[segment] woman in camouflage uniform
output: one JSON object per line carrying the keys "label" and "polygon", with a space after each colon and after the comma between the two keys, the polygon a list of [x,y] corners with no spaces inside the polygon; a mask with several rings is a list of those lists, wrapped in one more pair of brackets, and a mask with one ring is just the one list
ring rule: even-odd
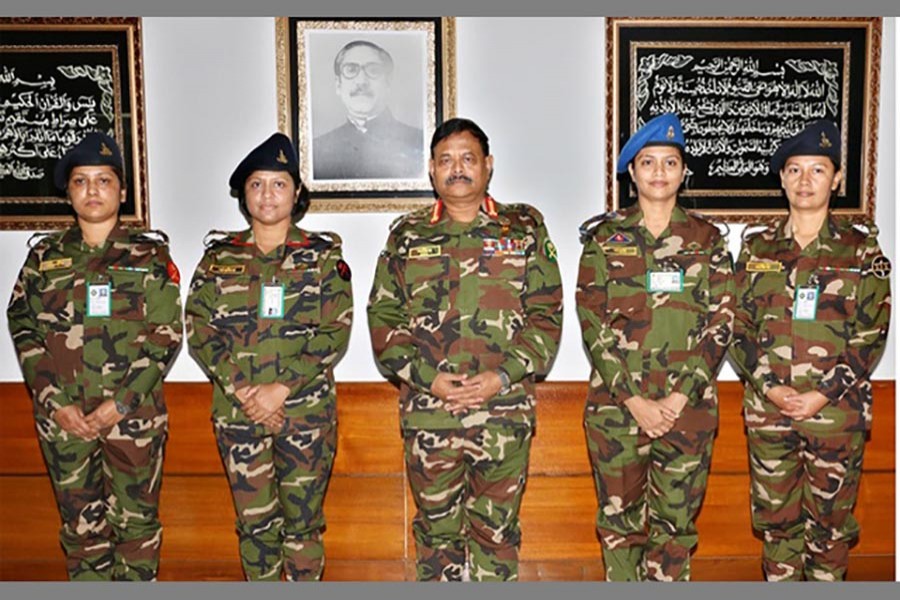
{"label": "woman in camouflage uniform", "polygon": [[730,341],[734,301],[731,257],[724,237],[714,225],[684,210],[677,203],[677,194],[687,171],[684,159],[684,137],[677,116],[666,113],[647,122],[624,146],[618,161],[618,173],[630,172],[638,197],[636,205],[589,220],[582,228],[583,249],[576,298],[579,317],[592,366],[591,382],[585,413],[585,429],[598,498],[597,531],[609,580],[685,580],[690,578],[690,554],[698,542],[695,522],[705,491],[718,415],[715,374]]}
{"label": "woman in camouflage uniform", "polygon": [[207,238],[207,248],[192,281],[186,311],[190,347],[197,361],[206,369],[214,384],[212,417],[220,454],[232,489],[243,569],[248,580],[300,580],[320,579],[324,564],[322,505],[333,462],[336,443],[336,406],[333,368],[347,347],[352,317],[350,270],[341,255],[341,239],[334,233],[309,233],[293,224],[308,208],[307,192],[300,180],[296,152],[287,136],[275,134],[247,155],[231,176],[230,186],[252,228],[234,233],[212,232]]}
{"label": "woman in camouflage uniform", "polygon": [[71,580],[153,580],[157,575],[162,532],[158,512],[163,453],[167,435],[167,412],[162,393],[162,375],[181,344],[182,328],[178,270],[171,260],[164,234],[126,228],[117,217],[126,193],[123,164],[117,143],[105,133],[90,133],[58,162],[53,177],[58,188],[65,190],[76,215],[76,226],[43,237],[33,245],[13,292],[8,309],[8,321],[27,385],[32,390],[38,435],[63,523],[59,534]]}
{"label": "woman in camouflage uniform", "polygon": [[884,350],[890,314],[889,262],[879,248],[874,224],[858,227],[829,213],[829,201],[842,180],[840,131],[829,121],[817,121],[781,145],[771,159],[771,173],[778,173],[789,204],[789,216],[765,228],[747,228],[736,270],[738,300],[732,356],[745,384],[744,409],[750,457],[752,523],[764,538],[763,567],[767,580],[842,580],[846,574],[849,546],[856,540],[860,529],[852,514],[858,490],[866,431],[871,427],[871,374]]}

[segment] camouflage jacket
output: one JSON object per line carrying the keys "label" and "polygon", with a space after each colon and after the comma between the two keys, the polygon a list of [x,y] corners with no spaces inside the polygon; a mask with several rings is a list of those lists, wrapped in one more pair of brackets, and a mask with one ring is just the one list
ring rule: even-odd
{"label": "camouflage jacket", "polygon": [[[130,410],[127,418],[150,419],[166,412],[161,387],[163,373],[181,344],[182,324],[178,274],[161,234],[128,229],[118,223],[102,246],[94,248],[83,242],[80,228],[76,226],[44,237],[31,250],[14,288],[8,308],[8,321],[25,379],[32,392],[36,418],[51,418],[58,408],[78,404],[86,414],[108,399],[115,399]],[[111,297],[108,316],[88,316],[88,288],[96,289],[107,286]]]}
{"label": "camouflage jacket", "polygon": [[[333,233],[310,233],[292,225],[285,244],[264,255],[257,249],[251,230],[207,236],[209,242],[192,280],[186,308],[186,319],[189,345],[195,358],[207,371],[214,383],[212,414],[216,426],[242,428],[262,436],[265,428],[255,424],[245,415],[235,394],[237,389],[250,385],[279,382],[291,388],[285,404],[286,429],[314,427],[335,421],[336,415],[333,368],[347,347],[352,321],[352,298],[349,269],[342,258],[340,237]],[[266,318],[259,313],[263,284],[283,285],[283,318]]]}
{"label": "camouflage jacket", "polygon": [[[885,348],[890,312],[889,262],[884,258],[874,235],[867,235],[830,215],[816,239],[802,249],[793,240],[787,220],[745,237],[736,270],[738,300],[732,356],[745,384],[744,414],[747,426],[774,429],[804,428],[817,432],[865,430],[871,425],[871,386],[869,377]],[[816,416],[803,422],[796,422],[782,415],[764,394],[777,385],[790,385],[801,393],[817,389],[831,401]],[[794,318],[795,296],[798,286],[818,289],[818,302],[814,321]]]}
{"label": "camouflage jacket", "polygon": [[[401,380],[401,423],[404,428],[446,429],[466,427],[489,423],[530,426],[534,423],[535,377],[547,374],[558,348],[562,318],[562,291],[555,250],[539,212],[528,205],[500,205],[488,196],[473,223],[457,223],[444,213],[442,203],[406,215],[397,221],[379,258],[368,307],[370,331],[377,360],[388,375]],[[456,418],[443,408],[443,402],[429,392],[438,371],[474,375],[503,367],[512,383],[509,393],[496,395],[479,408]]]}
{"label": "camouflage jacket", "polygon": [[[638,205],[588,221],[582,227],[583,252],[580,263],[576,301],[583,338],[590,355],[592,369],[586,416],[612,410],[625,412],[623,402],[634,395],[656,400],[677,391],[690,398],[676,426],[678,430],[710,431],[717,427],[717,402],[715,374],[731,340],[735,296],[731,257],[724,237],[714,225],[675,206],[668,228],[655,239],[643,225],[643,215]],[[674,273],[670,291],[651,291],[651,273]],[[660,290],[658,280],[654,279],[653,289]]]}

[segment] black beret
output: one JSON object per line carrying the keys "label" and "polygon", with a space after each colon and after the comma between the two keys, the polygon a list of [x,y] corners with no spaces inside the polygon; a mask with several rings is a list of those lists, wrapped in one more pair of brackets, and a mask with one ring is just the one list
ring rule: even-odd
{"label": "black beret", "polygon": [[251,173],[258,170],[273,171],[286,171],[293,175],[295,180],[299,181],[299,165],[296,152],[293,145],[288,137],[280,133],[275,133],[249,153],[236,168],[229,179],[230,188],[235,191],[240,192],[243,188],[244,183]]}
{"label": "black beret", "polygon": [[56,165],[54,171],[54,183],[61,190],[65,190],[67,186],[69,175],[72,169],[79,166],[97,166],[106,165],[117,168],[124,173],[123,163],[119,147],[113,138],[103,132],[91,132],[65,154]]}
{"label": "black beret", "polygon": [[770,172],[776,174],[780,172],[788,158],[792,156],[827,156],[839,170],[841,163],[841,139],[839,131],[832,121],[820,120],[811,124],[794,136],[783,141],[773,155],[770,162]]}

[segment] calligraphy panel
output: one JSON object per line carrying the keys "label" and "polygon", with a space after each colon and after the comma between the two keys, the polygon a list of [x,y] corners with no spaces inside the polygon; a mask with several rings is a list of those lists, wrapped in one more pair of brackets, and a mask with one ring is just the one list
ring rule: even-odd
{"label": "calligraphy panel", "polygon": [[675,112],[682,121],[686,140],[688,177],[678,199],[682,205],[729,221],[759,221],[778,217],[787,211],[777,175],[769,172],[769,159],[781,142],[818,119],[829,119],[842,131],[841,162],[844,178],[832,201],[831,209],[859,221],[874,215],[879,86],[881,20],[877,18],[793,19],[767,18],[726,19],[612,18],[607,20],[607,206],[611,211],[637,202],[627,174],[617,177],[613,170],[617,155],[628,138],[649,119],[665,112]]}
{"label": "calligraphy panel", "polygon": [[59,229],[74,223],[73,214],[64,194],[53,184],[53,168],[64,153],[91,131],[103,131],[114,137],[120,146],[125,164],[126,200],[120,211],[121,220],[136,226],[149,227],[141,57],[140,18],[0,18],[0,184],[0,229]]}

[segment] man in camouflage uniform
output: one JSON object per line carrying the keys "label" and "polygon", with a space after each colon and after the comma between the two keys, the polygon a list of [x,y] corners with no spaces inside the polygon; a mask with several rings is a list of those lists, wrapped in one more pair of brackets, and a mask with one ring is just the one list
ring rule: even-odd
{"label": "man in camouflage uniform", "polygon": [[[677,192],[684,176],[683,137],[677,116],[669,114],[652,119],[630,139],[619,159],[619,173],[630,169],[639,189],[637,205],[590,220],[582,226],[583,249],[576,295],[578,313],[592,367],[590,389],[583,418],[599,503],[596,523],[608,580],[686,580],[690,578],[690,554],[697,544],[695,521],[704,495],[718,417],[715,375],[730,341],[734,299],[731,258],[724,238],[715,226],[677,206]],[[649,217],[660,214],[659,231],[654,235]],[[661,185],[647,190],[641,177]],[[646,175],[640,175],[644,162],[650,160]],[[655,423],[642,414],[651,410]]]}
{"label": "man in camouflage uniform", "polygon": [[157,576],[161,536],[158,508],[163,456],[167,433],[167,413],[161,387],[164,372],[180,345],[182,330],[178,272],[171,260],[163,234],[128,229],[118,222],[118,207],[125,197],[122,159],[115,141],[105,134],[91,133],[67,153],[55,168],[55,184],[67,192],[77,215],[77,226],[41,238],[31,249],[8,304],[8,321],[25,379],[32,392],[37,431],[63,523],[60,532],[70,580],[152,580]]}
{"label": "man in camouflage uniform", "polygon": [[[890,263],[879,247],[874,224],[858,228],[828,213],[829,195],[840,183],[840,134],[833,124],[820,120],[784,143],[772,158],[771,171],[780,174],[791,208],[789,217],[761,230],[748,228],[736,269],[738,300],[732,356],[745,384],[744,414],[750,454],[752,523],[764,535],[763,567],[767,580],[842,580],[846,574],[849,547],[858,538],[859,526],[852,514],[858,491],[866,432],[871,428],[871,374],[884,350],[890,315]],[[814,225],[804,232],[805,221]]]}
{"label": "man in camouflage uniform", "polygon": [[[293,221],[306,211],[308,197],[299,177],[296,153],[288,137],[277,133],[253,150],[236,169],[229,182],[239,197],[242,211],[250,217],[252,229],[232,233],[212,232],[192,282],[186,309],[189,343],[195,359],[207,370],[214,383],[212,417],[219,450],[231,486],[244,573],[249,580],[279,580],[283,574],[291,581],[321,579],[324,563],[323,533],[325,524],[322,506],[333,463],[336,444],[336,402],[333,369],[347,347],[352,320],[352,298],[349,268],[342,258],[340,237],[333,233],[311,233],[298,228]],[[294,181],[293,189],[284,192],[284,212],[270,224],[265,209],[275,204],[271,190],[249,198],[260,174],[272,178],[270,184],[284,185]],[[267,224],[282,228],[278,241],[267,251],[262,245]],[[280,403],[270,400],[281,389]]]}
{"label": "man in camouflage uniform", "polygon": [[430,174],[439,198],[431,208],[410,213],[395,222],[376,270],[368,311],[373,346],[379,364],[388,375],[400,381],[400,411],[408,476],[417,507],[413,528],[417,549],[417,575],[420,580],[462,580],[466,563],[472,580],[516,580],[520,539],[518,514],[525,482],[534,418],[535,378],[546,374],[557,350],[561,330],[562,294],[555,250],[539,212],[528,205],[501,205],[486,194],[493,163],[485,133],[469,119],[451,119],[438,128],[431,141]]}

